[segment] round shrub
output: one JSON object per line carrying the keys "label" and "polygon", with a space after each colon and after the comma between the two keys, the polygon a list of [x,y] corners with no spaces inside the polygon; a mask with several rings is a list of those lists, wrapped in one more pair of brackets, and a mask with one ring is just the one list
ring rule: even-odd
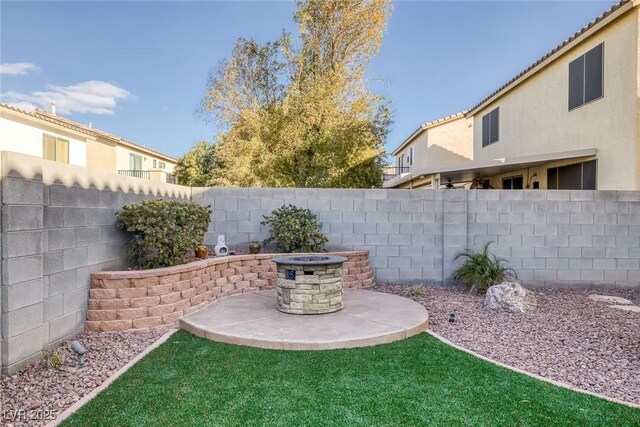
{"label": "round shrub", "polygon": [[211,212],[211,206],[202,206],[192,203],[158,200],[150,200],[124,206],[121,212],[116,213],[116,225],[118,229],[125,230],[134,235],[127,247],[127,256],[141,268],[154,268],[178,265],[188,261],[189,255],[195,247],[203,242],[204,235],[208,229]]}
{"label": "round shrub", "polygon": [[316,215],[312,214],[309,209],[300,208],[292,205],[287,205],[274,210],[270,216],[263,216],[264,220],[261,224],[270,226],[270,236],[264,241],[264,245],[271,243],[275,245],[277,249],[287,253],[310,252],[318,252],[322,250],[324,245],[328,240],[320,230],[320,224],[317,219]]}

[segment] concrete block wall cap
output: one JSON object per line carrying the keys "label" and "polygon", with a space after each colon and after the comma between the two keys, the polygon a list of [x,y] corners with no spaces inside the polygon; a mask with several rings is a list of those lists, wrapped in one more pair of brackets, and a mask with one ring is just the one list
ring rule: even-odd
{"label": "concrete block wall cap", "polygon": [[274,253],[250,255],[234,255],[210,258],[205,260],[200,260],[176,266],[156,268],[157,269],[137,270],[107,271],[92,273],[92,279],[137,279],[153,277],[159,277],[201,269],[215,265],[223,264],[236,261],[261,260],[287,256],[313,256],[336,257],[344,258],[344,261],[332,261],[333,263],[338,262],[346,262],[350,256],[368,255],[369,251],[365,250],[351,251],[317,253],[301,253],[297,254],[283,253]]}
{"label": "concrete block wall cap", "polygon": [[269,259],[273,257],[275,255],[281,255],[279,254],[257,254],[252,258],[254,259],[261,260],[265,259]]}
{"label": "concrete block wall cap", "polygon": [[95,279],[110,279],[108,280],[121,279],[142,278],[142,272],[144,271],[138,270],[125,270],[123,271],[109,271],[94,273],[92,273],[92,278]]}

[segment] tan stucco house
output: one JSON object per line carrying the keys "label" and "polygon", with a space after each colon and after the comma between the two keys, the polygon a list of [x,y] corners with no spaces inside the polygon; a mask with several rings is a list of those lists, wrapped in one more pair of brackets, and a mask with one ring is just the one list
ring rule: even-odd
{"label": "tan stucco house", "polygon": [[99,172],[115,173],[145,179],[175,182],[173,172],[176,162],[175,158],[139,144],[94,128],[56,115],[54,103],[51,112],[35,109],[29,112],[6,104],[0,104],[0,151],[11,151],[30,155],[82,167]]}
{"label": "tan stucco house", "polygon": [[640,58],[639,54],[640,24],[640,0],[624,0],[618,3],[472,108],[456,115],[422,125],[392,153],[396,159],[396,175],[384,183],[386,188],[450,187],[469,186],[503,189],[537,188],[544,189],[640,190]]}

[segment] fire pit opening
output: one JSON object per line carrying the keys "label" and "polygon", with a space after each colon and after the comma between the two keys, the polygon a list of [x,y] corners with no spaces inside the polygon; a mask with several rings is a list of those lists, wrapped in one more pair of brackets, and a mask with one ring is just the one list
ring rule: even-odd
{"label": "fire pit opening", "polygon": [[324,256],[300,256],[298,257],[290,257],[290,260],[300,262],[305,262],[309,263],[328,260],[332,257]]}
{"label": "fire pit opening", "polygon": [[273,262],[277,264],[278,277],[276,282],[277,292],[277,309],[283,312],[293,314],[322,314],[335,312],[343,309],[343,264],[348,258],[336,256],[291,256],[274,258]]}

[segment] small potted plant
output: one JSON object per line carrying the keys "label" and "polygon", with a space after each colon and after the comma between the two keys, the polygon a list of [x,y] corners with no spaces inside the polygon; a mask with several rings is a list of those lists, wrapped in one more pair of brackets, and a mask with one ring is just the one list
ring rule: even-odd
{"label": "small potted plant", "polygon": [[196,247],[195,252],[195,256],[199,259],[205,259],[208,257],[208,253],[209,251],[206,245],[202,244],[201,244]]}
{"label": "small potted plant", "polygon": [[252,254],[257,254],[259,253],[261,249],[261,245],[259,241],[251,241],[249,245],[249,252]]}

